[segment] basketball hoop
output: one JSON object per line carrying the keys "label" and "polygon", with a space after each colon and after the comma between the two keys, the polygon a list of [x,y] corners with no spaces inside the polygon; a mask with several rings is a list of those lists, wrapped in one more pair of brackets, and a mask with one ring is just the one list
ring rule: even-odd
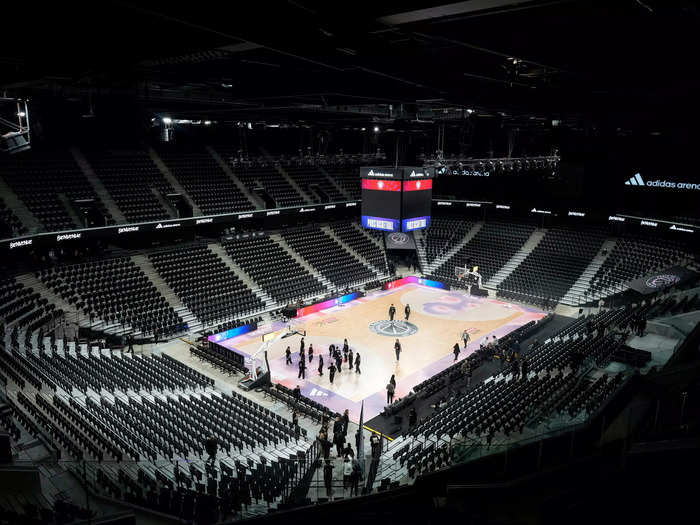
{"label": "basketball hoop", "polygon": [[481,274],[474,270],[466,266],[461,267],[459,266],[455,266],[455,274],[458,282],[462,281],[467,277],[471,278],[467,284],[477,284],[480,289],[482,286],[482,279]]}

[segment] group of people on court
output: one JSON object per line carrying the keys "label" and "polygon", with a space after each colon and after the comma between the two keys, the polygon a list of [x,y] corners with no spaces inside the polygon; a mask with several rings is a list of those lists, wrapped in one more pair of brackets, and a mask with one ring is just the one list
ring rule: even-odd
{"label": "group of people on court", "polygon": [[[329,345],[329,355],[330,365],[328,366],[329,378],[331,384],[333,383],[336,373],[342,373],[343,363],[347,363],[347,367],[350,372],[355,368],[355,373],[361,374],[360,366],[361,362],[361,358],[359,352],[354,353],[349,346],[347,338],[345,338],[342,349],[334,344]],[[307,365],[306,361],[305,340],[302,336],[300,343],[298,367],[298,378],[305,379]],[[318,364],[317,368],[319,376],[323,376],[324,364],[323,354],[318,354]],[[291,347],[289,346],[285,349],[286,365],[293,365]],[[309,344],[308,353],[308,362],[310,366],[314,358],[314,353],[313,344]]]}
{"label": "group of people on court", "polygon": [[[392,303],[389,308],[389,318],[392,323],[396,314],[396,308],[393,303]],[[405,320],[408,321],[410,316],[411,310],[410,305],[408,304],[407,303],[404,309],[405,316]]]}

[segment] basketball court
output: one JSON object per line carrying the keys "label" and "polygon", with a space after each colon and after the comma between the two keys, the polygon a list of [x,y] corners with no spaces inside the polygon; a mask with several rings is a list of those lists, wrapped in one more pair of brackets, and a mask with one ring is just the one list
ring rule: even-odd
{"label": "basketball court", "polygon": [[[273,382],[292,388],[299,385],[303,394],[335,411],[341,412],[348,408],[352,420],[358,423],[363,400],[365,421],[379,414],[386,404],[386,385],[393,373],[397,382],[395,400],[408,394],[414,386],[454,363],[453,345],[458,341],[462,349],[458,360],[463,359],[476,350],[485,337],[495,335],[499,338],[532,320],[538,320],[546,315],[543,311],[528,306],[512,304],[493,298],[472,297],[464,291],[452,291],[416,284],[407,284],[398,288],[374,292],[356,300],[294,320],[292,329],[306,334],[307,364],[306,379],[297,379],[301,335],[294,334],[272,341],[268,348],[268,358]],[[346,362],[331,385],[328,372],[330,343],[341,347],[346,337],[353,352],[361,355],[361,373],[349,370]],[[263,335],[272,331],[287,330],[285,323],[279,322],[219,343],[250,357],[261,347]],[[460,336],[465,328],[471,335],[471,341],[465,351]],[[397,337],[402,345],[400,360],[396,361],[394,346]],[[285,348],[291,347],[293,364],[285,365]],[[392,303],[396,308],[395,322],[390,324],[388,310]],[[404,322],[404,308],[408,303],[412,310],[408,323]],[[323,376],[318,373],[319,354],[324,358]],[[308,349],[311,344],[314,350],[313,361],[308,362]]]}

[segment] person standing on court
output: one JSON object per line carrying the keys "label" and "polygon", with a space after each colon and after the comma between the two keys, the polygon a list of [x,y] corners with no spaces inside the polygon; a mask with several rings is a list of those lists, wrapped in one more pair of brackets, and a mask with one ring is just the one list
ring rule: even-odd
{"label": "person standing on court", "polygon": [[393,401],[395,390],[395,385],[391,381],[387,384],[386,388],[387,392],[387,405],[390,405]]}
{"label": "person standing on court", "polygon": [[343,352],[347,352],[349,350],[349,346],[347,338],[344,339],[343,348]]}
{"label": "person standing on court", "polygon": [[349,350],[348,355],[348,367],[350,371],[352,370],[353,366],[353,354],[352,350]]}
{"label": "person standing on court", "polygon": [[305,349],[305,342],[304,337],[302,337],[300,343],[300,353],[304,353]]}
{"label": "person standing on court", "polygon": [[291,355],[291,350],[289,346],[286,349],[285,353],[286,357],[286,364],[288,365],[292,364]]}
{"label": "person standing on court", "polygon": [[313,344],[310,344],[309,347],[308,353],[309,363],[311,363],[313,359]]}
{"label": "person standing on court", "polygon": [[342,357],[340,351],[336,351],[335,361],[336,363],[336,367],[339,374],[342,370]]}
{"label": "person standing on court", "polygon": [[359,374],[361,374],[360,367],[360,361],[361,363],[360,354],[358,353],[356,353],[355,358],[355,372]]}
{"label": "person standing on court", "polygon": [[454,357],[454,361],[457,361],[460,352],[460,348],[458,343],[455,343],[454,347],[453,348]]}
{"label": "person standing on court", "polygon": [[305,375],[306,365],[305,359],[302,357],[299,362],[299,369],[298,378],[300,378],[305,379]]}
{"label": "person standing on court", "polygon": [[318,370],[320,376],[323,376],[323,364],[324,366],[323,356],[321,355],[319,355],[319,359]]}
{"label": "person standing on court", "polygon": [[408,305],[407,303],[404,310],[405,314],[405,320],[408,321],[410,316],[411,310],[409,303]]}
{"label": "person standing on court", "polygon": [[462,339],[464,343],[464,348],[466,348],[470,340],[470,336],[468,331],[466,328],[462,333]]}
{"label": "person standing on court", "polygon": [[329,375],[330,383],[333,384],[334,379],[336,371],[336,368],[332,361],[329,367]]}
{"label": "person standing on court", "polygon": [[393,303],[392,303],[389,309],[389,317],[391,322],[393,322],[396,311],[396,309]]}
{"label": "person standing on court", "polygon": [[398,338],[397,338],[395,343],[394,345],[397,363],[399,361],[400,357],[401,349],[402,351],[401,345]]}

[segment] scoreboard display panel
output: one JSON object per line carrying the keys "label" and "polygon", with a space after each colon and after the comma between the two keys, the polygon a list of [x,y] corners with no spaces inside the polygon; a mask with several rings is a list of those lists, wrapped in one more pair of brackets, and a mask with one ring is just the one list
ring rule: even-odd
{"label": "scoreboard display panel", "polygon": [[432,171],[422,167],[365,167],[360,170],[362,193],[362,227],[388,232],[411,231],[426,228],[430,225],[430,218],[432,199]]}
{"label": "scoreboard display panel", "polygon": [[394,168],[361,168],[362,205],[361,210],[363,228],[373,229],[390,232],[400,231],[401,223],[401,203],[402,189],[401,170]]}

